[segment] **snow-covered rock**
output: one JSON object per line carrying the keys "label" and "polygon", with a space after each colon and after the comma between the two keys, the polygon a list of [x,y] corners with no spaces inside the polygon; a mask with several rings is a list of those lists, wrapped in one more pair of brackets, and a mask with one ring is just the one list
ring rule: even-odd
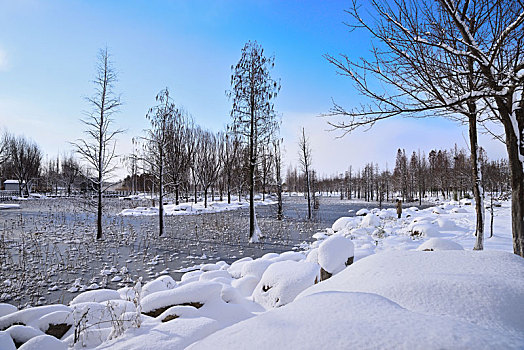
{"label": "snow-covered rock", "polygon": [[344,269],[349,258],[354,256],[354,245],[351,240],[342,236],[332,236],[321,243],[318,249],[318,262],[323,269],[331,274],[335,274]]}
{"label": "snow-covered rock", "polygon": [[253,292],[253,300],[268,309],[285,305],[293,301],[296,296],[301,292],[318,281],[319,272],[319,265],[314,263],[304,262],[297,262],[290,260],[273,263],[264,273],[260,281]]}
{"label": "snow-covered rock", "polygon": [[363,208],[359,210],[354,214],[357,216],[364,216],[370,213],[369,209]]}
{"label": "snow-covered rock", "polygon": [[43,335],[35,336],[22,345],[18,350],[67,350],[67,345],[63,342],[52,336],[43,334]]}
{"label": "snow-covered rock", "polygon": [[98,290],[95,290],[84,292],[75,297],[70,303],[70,305],[73,305],[86,302],[101,302],[114,299],[120,299],[120,294],[116,290],[108,289],[102,289]]}
{"label": "snow-covered rock", "polygon": [[145,297],[150,294],[161,291],[172,289],[176,286],[176,283],[171,276],[160,276],[160,277],[143,285],[141,297]]}
{"label": "snow-covered rock", "polygon": [[142,299],[142,312],[145,314],[159,314],[171,307],[177,305],[187,305],[191,304],[201,306],[210,300],[220,298],[222,287],[221,283],[211,282],[194,282],[172,289],[158,292],[148,295]]}

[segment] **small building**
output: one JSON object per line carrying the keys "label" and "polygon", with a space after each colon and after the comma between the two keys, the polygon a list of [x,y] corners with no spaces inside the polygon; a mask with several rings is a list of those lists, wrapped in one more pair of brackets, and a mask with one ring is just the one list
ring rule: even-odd
{"label": "small building", "polygon": [[20,192],[25,184],[25,182],[21,182],[21,183],[17,180],[9,180],[9,179],[4,181],[4,190],[9,191],[15,191]]}

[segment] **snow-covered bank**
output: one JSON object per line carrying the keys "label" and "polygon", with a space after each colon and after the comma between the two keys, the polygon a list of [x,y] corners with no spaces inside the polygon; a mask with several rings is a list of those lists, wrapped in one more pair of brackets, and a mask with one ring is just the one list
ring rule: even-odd
{"label": "snow-covered bank", "polygon": [[[249,208],[249,202],[245,201],[232,201],[231,203],[227,203],[227,201],[209,201],[207,208],[204,206],[204,202],[191,203],[180,203],[179,205],[173,204],[165,204],[163,207],[165,215],[190,215],[210,213],[216,213],[226,211],[237,210],[243,208]],[[127,216],[149,216],[158,215],[159,207],[139,207],[122,210],[118,215]],[[263,202],[261,199],[255,201],[255,206],[275,204],[277,202],[270,198],[266,198]]]}
{"label": "snow-covered bank", "polygon": [[[197,349],[262,347],[285,348],[429,348],[524,348],[524,332],[524,259],[512,254],[508,203],[504,202],[496,213],[494,238],[486,238],[486,252],[471,251],[474,240],[474,210],[472,206],[449,203],[423,210],[406,208],[400,220],[392,210],[372,210],[362,216],[341,218],[330,228],[316,234],[317,240],[305,251],[291,251],[280,254],[269,253],[258,259],[243,258],[230,265],[222,261],[201,265],[199,269],[185,273],[179,281],[164,275],[147,283],[116,290],[103,289],[81,293],[68,305],[54,305],[17,310],[11,306],[0,304],[0,349],[10,349],[16,343],[27,349],[41,349],[41,342],[57,342],[44,334],[52,334],[64,345],[80,348],[125,349],[180,349],[191,345]],[[333,275],[329,280],[318,282],[327,275]]]}

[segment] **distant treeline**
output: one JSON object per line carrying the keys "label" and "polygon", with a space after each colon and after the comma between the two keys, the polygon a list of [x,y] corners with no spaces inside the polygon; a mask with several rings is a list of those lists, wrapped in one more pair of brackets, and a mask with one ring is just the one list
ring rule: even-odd
{"label": "distant treeline", "polygon": [[[406,201],[422,200],[428,196],[439,196],[452,199],[458,199],[470,196],[473,187],[471,175],[471,162],[466,151],[456,147],[449,150],[431,150],[427,156],[422,152],[413,151],[409,157],[404,149],[397,150],[394,170],[381,169],[378,164],[370,162],[361,169],[356,169],[351,166],[344,173],[320,178],[313,174],[314,189],[318,192],[339,193],[342,198],[357,198],[369,201],[389,201],[399,197]],[[510,177],[508,164],[506,160],[488,160],[485,150],[480,151],[481,180],[485,191],[502,195],[510,192]],[[294,167],[289,167],[285,179],[285,187],[290,191],[302,192],[305,187],[304,175]]]}

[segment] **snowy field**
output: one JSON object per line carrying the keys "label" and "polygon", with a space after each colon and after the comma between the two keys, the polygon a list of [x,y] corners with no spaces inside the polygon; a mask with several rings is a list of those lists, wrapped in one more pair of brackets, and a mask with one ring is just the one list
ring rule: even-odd
{"label": "snowy field", "polygon": [[[493,237],[488,239],[490,216],[487,210],[485,252],[471,251],[474,244],[474,207],[469,203],[448,202],[424,209],[406,208],[400,220],[392,208],[355,210],[348,204],[348,214],[313,235],[314,239],[286,252],[265,252],[257,257],[211,260],[198,264],[179,277],[168,271],[155,278],[155,274],[139,279],[131,278],[127,286],[77,292],[71,302],[19,309],[9,304],[0,304],[0,349],[59,349],[68,347],[110,349],[192,349],[301,348],[426,349],[458,348],[477,349],[523,349],[524,342],[524,259],[512,254],[509,201],[495,208]],[[109,268],[95,273],[98,278],[127,275]],[[215,215],[237,214],[226,217],[229,221],[244,211],[219,213]],[[119,224],[125,217],[115,215]]]}

